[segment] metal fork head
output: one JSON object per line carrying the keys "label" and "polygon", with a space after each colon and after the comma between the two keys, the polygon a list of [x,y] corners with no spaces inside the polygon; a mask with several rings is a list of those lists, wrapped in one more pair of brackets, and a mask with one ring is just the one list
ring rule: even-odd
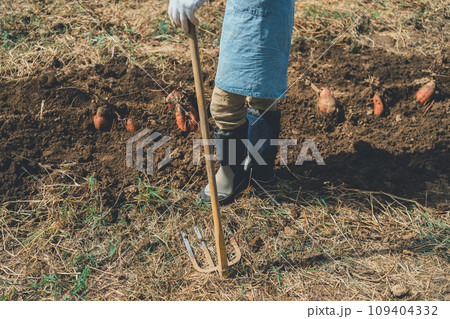
{"label": "metal fork head", "polygon": [[[188,252],[189,257],[193,265],[194,269],[198,271],[198,272],[207,273],[218,271],[218,266],[215,265],[205,241],[202,236],[201,232],[197,226],[194,226],[194,231],[201,242],[201,247],[204,253],[206,261],[207,261],[208,267],[204,268],[200,267],[198,263],[193,250],[185,232],[181,230],[181,235],[186,248]],[[229,230],[228,233],[230,237],[230,241],[233,247],[235,256],[231,261],[228,261],[228,266],[234,265],[240,260],[241,256],[241,252],[238,245],[231,232]]]}

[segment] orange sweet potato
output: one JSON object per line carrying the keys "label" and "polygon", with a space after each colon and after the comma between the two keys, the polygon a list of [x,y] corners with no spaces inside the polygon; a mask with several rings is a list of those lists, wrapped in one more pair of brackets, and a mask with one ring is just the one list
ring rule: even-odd
{"label": "orange sweet potato", "polygon": [[378,116],[379,116],[383,113],[384,109],[384,106],[382,101],[381,98],[378,93],[375,93],[373,97],[374,110],[374,114]]}
{"label": "orange sweet potato", "polygon": [[425,104],[426,103],[430,100],[434,93],[436,85],[435,86],[435,81],[432,80],[423,86],[418,90],[416,94],[416,98],[421,104]]}

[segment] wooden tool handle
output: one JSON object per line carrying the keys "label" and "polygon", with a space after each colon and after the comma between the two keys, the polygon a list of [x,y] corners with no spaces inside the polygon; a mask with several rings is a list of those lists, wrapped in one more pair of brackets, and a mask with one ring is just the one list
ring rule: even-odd
{"label": "wooden tool handle", "polygon": [[[206,167],[209,185],[214,224],[214,230],[218,260],[219,275],[222,277],[226,277],[228,273],[228,263],[225,246],[224,236],[222,228],[217,191],[214,166],[212,161],[207,159],[213,154],[212,146],[204,143],[204,152],[207,157],[206,162]],[[207,111],[204,103],[205,99],[202,71],[200,65],[200,58],[198,46],[197,31],[195,26],[189,21],[189,37],[191,56],[194,76],[195,86],[200,122],[201,131],[203,140],[206,140],[211,138],[208,121]]]}

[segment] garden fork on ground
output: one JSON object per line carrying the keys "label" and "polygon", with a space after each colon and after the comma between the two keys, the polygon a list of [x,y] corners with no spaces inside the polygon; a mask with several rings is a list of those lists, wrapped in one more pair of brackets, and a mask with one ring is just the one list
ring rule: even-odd
{"label": "garden fork on ground", "polygon": [[[201,241],[202,249],[206,255],[205,257],[209,266],[208,268],[201,268],[196,260],[190,244],[184,232],[181,233],[190,257],[195,269],[200,272],[209,272],[218,271],[221,277],[226,277],[228,274],[228,267],[233,264],[237,263],[241,257],[241,253],[235,240],[232,237],[231,242],[235,251],[235,256],[231,262],[228,261],[226,251],[223,231],[221,222],[214,167],[213,163],[210,159],[213,153],[211,144],[204,143],[204,149],[206,157],[206,167],[210,191],[212,211],[213,212],[214,230],[218,262],[218,266],[214,266],[214,263],[204,240],[202,239],[201,234],[197,227],[193,228]],[[189,22],[189,38],[191,55],[198,108],[200,120],[201,133],[204,140],[210,140],[210,135],[207,113],[205,105],[203,78],[200,63],[200,58],[198,46],[197,31],[195,26]]]}
{"label": "garden fork on ground", "polygon": [[[206,268],[201,268],[199,265],[189,241],[186,234],[182,230],[181,235],[187,250],[191,261],[195,270],[199,272],[207,273],[215,271],[219,271],[220,274],[219,266],[215,266],[215,265],[208,248],[207,247],[206,242],[203,238],[201,233],[197,226],[194,226],[194,231],[201,243],[201,248],[203,251],[208,267]],[[235,264],[241,259],[241,254],[240,250],[236,241],[232,236],[231,232],[229,230],[228,234],[231,238],[230,240],[233,247],[235,255],[233,259],[230,261],[227,260],[227,267]],[[222,276],[227,274],[224,274],[224,270],[222,270]]]}

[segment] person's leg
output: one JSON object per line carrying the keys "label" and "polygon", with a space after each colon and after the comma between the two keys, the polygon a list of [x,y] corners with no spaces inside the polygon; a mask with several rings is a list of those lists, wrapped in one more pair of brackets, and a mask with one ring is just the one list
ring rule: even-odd
{"label": "person's leg", "polygon": [[[223,90],[216,86],[214,89],[210,109],[212,116],[216,123],[214,130],[214,137],[216,141],[216,147],[219,158],[220,168],[216,174],[216,179],[219,201],[222,204],[231,201],[248,179],[244,167],[244,162],[247,155],[247,149],[242,139],[247,139],[248,129],[248,123],[245,114],[244,103],[245,105],[245,96],[232,93]],[[209,184],[199,194],[199,198],[206,202],[211,202],[210,195]]]}
{"label": "person's leg", "polygon": [[250,153],[250,166],[252,170],[251,177],[259,183],[267,184],[271,183],[275,180],[274,165],[278,147],[274,145],[270,145],[270,140],[278,139],[280,130],[280,112],[277,110],[276,99],[265,99],[248,97],[248,107],[246,111],[247,118],[249,123],[248,128],[248,138],[251,144],[254,145],[261,139],[265,140],[264,142],[258,151],[265,163],[258,163]]}
{"label": "person's leg", "polygon": [[213,91],[210,109],[211,114],[217,126],[222,130],[232,130],[244,125],[246,121],[245,112],[244,106],[246,97],[242,95],[231,93],[223,90],[216,86],[215,85]]}

